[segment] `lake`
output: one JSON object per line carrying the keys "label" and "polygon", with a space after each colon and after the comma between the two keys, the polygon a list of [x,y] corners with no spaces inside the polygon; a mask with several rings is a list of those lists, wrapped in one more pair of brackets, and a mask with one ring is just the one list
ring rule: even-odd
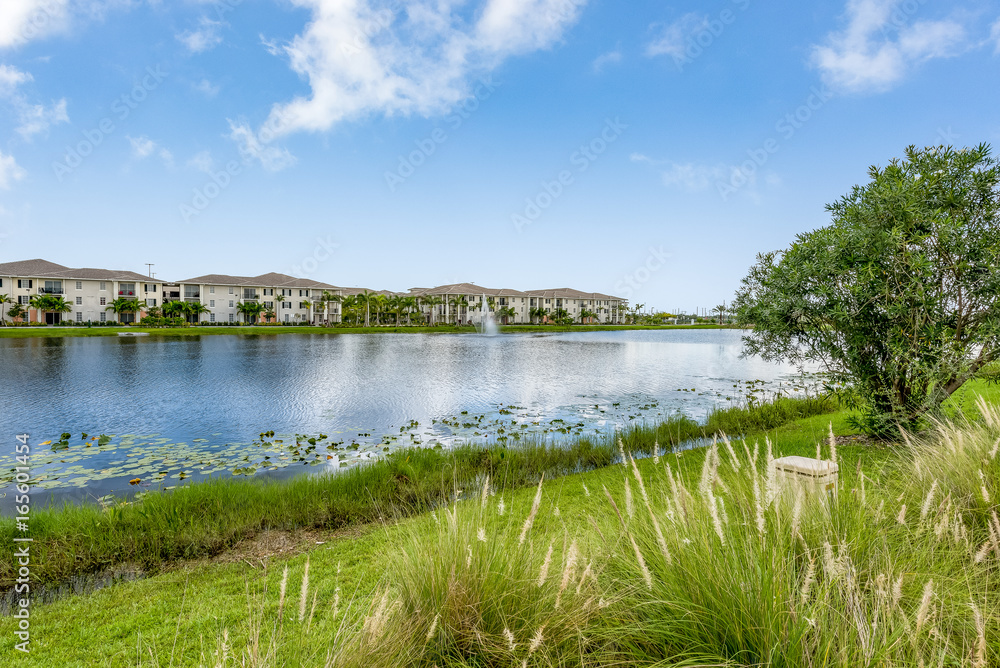
{"label": "lake", "polygon": [[733,330],[638,330],[605,332],[507,334],[491,337],[468,334],[219,335],[195,337],[0,339],[0,433],[7,445],[0,453],[0,492],[10,491],[16,433],[30,434],[33,484],[58,499],[96,498],[112,492],[173,486],[212,475],[288,475],[342,468],[405,445],[445,446],[457,440],[509,444],[528,437],[557,441],[580,434],[605,432],[634,422],[652,421],[680,412],[700,420],[714,406],[739,402],[746,380],[762,380],[769,390],[795,391],[804,382],[793,368],[742,357],[741,331]]}

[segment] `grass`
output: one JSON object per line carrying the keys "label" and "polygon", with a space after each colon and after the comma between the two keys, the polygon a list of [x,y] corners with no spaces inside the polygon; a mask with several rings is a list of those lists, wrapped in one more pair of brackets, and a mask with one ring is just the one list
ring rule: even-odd
{"label": "grass", "polygon": [[[117,336],[119,332],[146,333],[155,336],[178,337],[209,335],[245,335],[306,334],[320,335],[370,333],[476,333],[474,326],[441,325],[432,327],[426,326],[385,326],[363,327],[341,326],[331,327],[309,326],[252,326],[196,326],[176,328],[151,328],[138,326],[118,327],[103,326],[97,327],[36,327],[20,326],[0,327],[0,338],[52,338]],[[687,325],[519,325],[501,326],[500,331],[504,333],[606,331],[680,329],[720,329],[733,327],[713,324]]]}

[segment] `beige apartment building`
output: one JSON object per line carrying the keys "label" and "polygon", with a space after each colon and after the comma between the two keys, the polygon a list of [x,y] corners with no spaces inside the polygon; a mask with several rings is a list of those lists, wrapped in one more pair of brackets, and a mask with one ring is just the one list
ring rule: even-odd
{"label": "beige apartment building", "polygon": [[339,306],[335,303],[329,305],[329,315],[320,312],[319,301],[324,292],[340,296],[341,289],[333,285],[278,273],[269,273],[251,277],[210,274],[164,285],[163,301],[199,302],[209,309],[198,317],[200,322],[234,323],[243,321],[237,307],[240,302],[262,302],[265,308],[274,311],[277,322],[308,324],[322,322],[329,317],[332,322],[339,321]]}
{"label": "beige apartment building", "polygon": [[[26,321],[53,324],[68,320],[81,323],[115,321],[129,322],[146,313],[117,315],[106,308],[116,299],[122,297],[137,300],[149,306],[157,306],[159,298],[159,281],[131,271],[90,268],[71,268],[40,259],[0,263],[0,294],[7,294],[13,303],[18,303],[28,310]],[[46,295],[63,298],[73,309],[67,313],[42,312],[29,306],[31,296]],[[8,311],[10,304],[4,304],[4,319],[9,321]]]}

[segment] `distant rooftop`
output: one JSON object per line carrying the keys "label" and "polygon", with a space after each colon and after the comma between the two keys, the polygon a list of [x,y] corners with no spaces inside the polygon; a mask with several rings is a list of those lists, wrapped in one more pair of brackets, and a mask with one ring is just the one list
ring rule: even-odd
{"label": "distant rooftop", "polygon": [[125,280],[161,282],[148,276],[131,271],[94,268],[71,268],[41,259],[33,259],[4,263],[0,263],[0,276],[16,276],[37,278],[96,280],[105,280],[110,281]]}
{"label": "distant rooftop", "polygon": [[179,281],[177,283],[236,286],[247,287],[306,288],[332,290],[340,290],[336,286],[309,279],[295,277],[279,273],[273,272],[251,277],[216,274],[204,275]]}

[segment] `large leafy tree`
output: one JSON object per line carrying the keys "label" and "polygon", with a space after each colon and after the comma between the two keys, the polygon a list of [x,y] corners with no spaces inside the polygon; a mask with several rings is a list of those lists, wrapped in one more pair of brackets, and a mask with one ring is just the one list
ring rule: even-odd
{"label": "large leafy tree", "polygon": [[860,424],[871,433],[889,434],[899,424],[913,426],[921,417],[934,410],[976,372],[998,358],[1000,339],[1000,217],[1000,168],[986,144],[968,150],[942,147],[906,150],[905,159],[894,159],[885,168],[871,167],[870,180],[827,208],[834,220],[829,226],[801,235],[787,250],[763,254],[744,280],[731,309],[740,325],[754,328],[745,339],[747,354],[758,354],[768,360],[821,363],[836,379],[852,384],[864,405]]}

